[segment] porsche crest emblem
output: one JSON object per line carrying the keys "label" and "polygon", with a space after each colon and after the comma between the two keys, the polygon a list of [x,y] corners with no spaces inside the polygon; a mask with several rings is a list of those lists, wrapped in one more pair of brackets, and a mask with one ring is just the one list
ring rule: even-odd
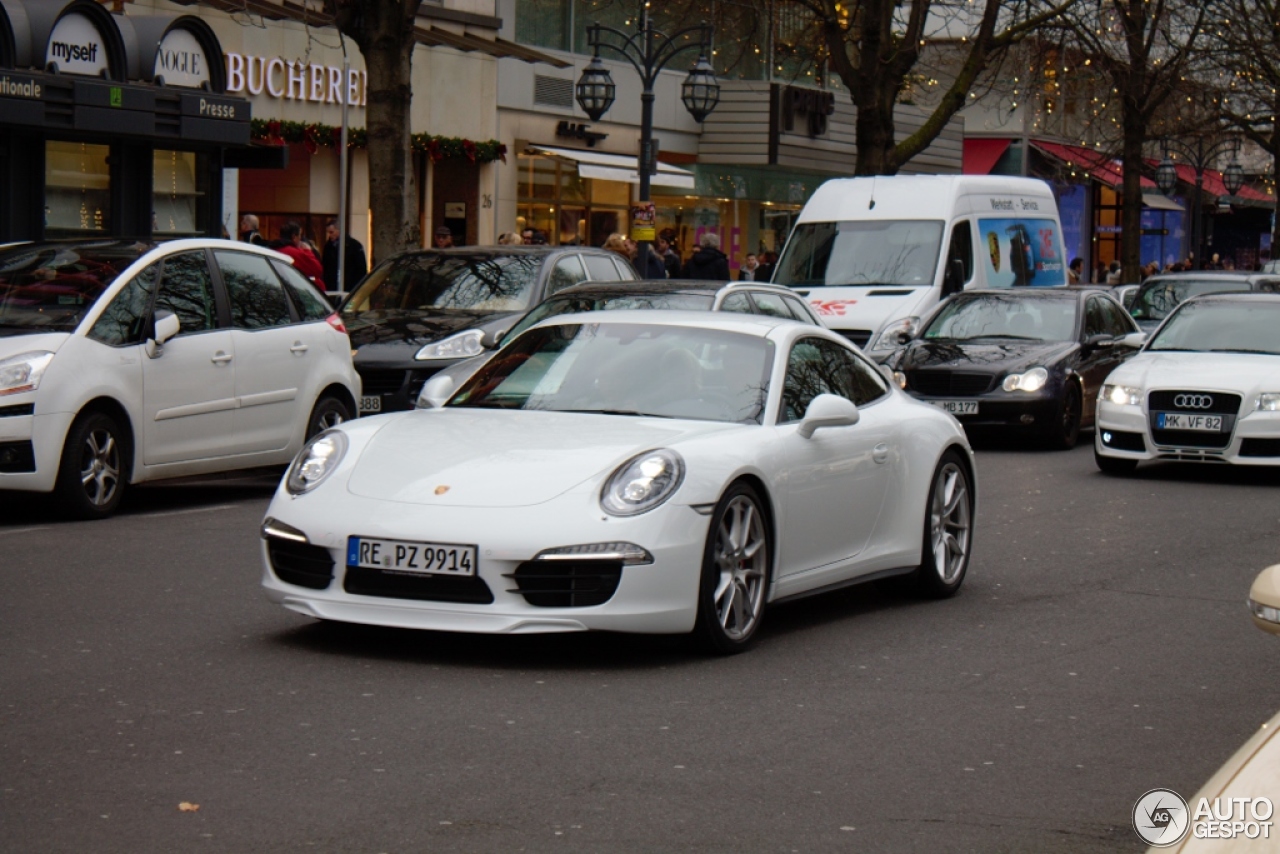
{"label": "porsche crest emblem", "polygon": [[450,486],[446,485],[438,485],[434,491],[435,495],[442,495],[446,493],[450,490]]}

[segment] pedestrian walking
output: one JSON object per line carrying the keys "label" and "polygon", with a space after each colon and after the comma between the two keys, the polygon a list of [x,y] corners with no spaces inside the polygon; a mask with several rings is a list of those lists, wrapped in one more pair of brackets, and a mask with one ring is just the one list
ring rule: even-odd
{"label": "pedestrian walking", "polygon": [[731,278],[727,257],[719,248],[720,242],[718,234],[708,231],[701,236],[699,249],[686,262],[682,276],[687,279],[728,282]]}
{"label": "pedestrian walking", "polygon": [[357,240],[349,235],[345,235],[345,261],[341,285],[338,277],[341,233],[337,219],[331,219],[326,226],[326,240],[322,254],[323,278],[328,291],[350,290],[361,280],[368,270],[364,248]]}
{"label": "pedestrian walking", "polygon": [[280,245],[278,250],[292,259],[297,270],[323,290],[325,289],[324,272],[322,264],[314,251],[304,243],[300,225],[294,221],[289,221],[280,230]]}

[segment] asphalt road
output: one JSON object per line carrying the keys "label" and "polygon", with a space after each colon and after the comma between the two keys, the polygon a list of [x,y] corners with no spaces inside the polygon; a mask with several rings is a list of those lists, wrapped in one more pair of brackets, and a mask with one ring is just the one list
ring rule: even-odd
{"label": "asphalt road", "polygon": [[259,591],[258,526],[272,490],[272,477],[225,479],[135,490],[124,515],[99,523],[65,523],[43,502],[0,496],[0,847],[13,852],[357,851],[366,852],[481,852],[1140,851],[1129,810],[1147,789],[1168,786],[1188,797],[1280,704],[1280,641],[1253,628],[1242,603],[1256,571],[1280,559],[1280,475],[1203,467],[1153,466],[1120,481],[1096,473],[1088,448],[1050,454],[996,443],[979,450],[981,502],[974,562],[962,593],[951,601],[922,604],[869,585],[769,610],[757,648],[730,660],[694,656],[676,639],[598,635],[492,638],[322,625],[269,604]]}

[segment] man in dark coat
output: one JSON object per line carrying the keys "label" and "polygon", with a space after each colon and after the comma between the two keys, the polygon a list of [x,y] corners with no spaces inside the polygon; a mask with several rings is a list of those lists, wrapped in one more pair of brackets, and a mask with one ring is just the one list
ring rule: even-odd
{"label": "man in dark coat", "polygon": [[687,279],[729,282],[731,278],[727,256],[719,248],[719,236],[714,232],[707,232],[702,235],[699,248],[686,262],[682,276]]}
{"label": "man in dark coat", "polygon": [[[338,281],[339,241],[341,234],[338,222],[330,219],[326,228],[326,241],[323,248],[323,277],[327,290],[332,292],[340,290]],[[345,235],[346,251],[342,290],[352,290],[367,272],[367,262],[363,247],[356,239]]]}

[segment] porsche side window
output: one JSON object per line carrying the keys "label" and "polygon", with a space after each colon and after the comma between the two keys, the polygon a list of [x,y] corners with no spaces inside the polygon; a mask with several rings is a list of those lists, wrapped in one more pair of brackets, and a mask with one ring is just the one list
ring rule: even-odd
{"label": "porsche side window", "polygon": [[888,389],[878,373],[841,346],[823,339],[805,338],[796,342],[790,356],[783,392],[781,422],[792,422],[802,419],[812,400],[820,394],[829,393],[843,397],[860,406],[882,397]]}
{"label": "porsche side window", "polygon": [[203,250],[172,255],[165,260],[161,285],[155,301],[156,310],[167,309],[175,313],[180,322],[180,335],[214,329],[217,325],[215,304],[210,273]]}
{"label": "porsche side window", "polygon": [[114,298],[94,324],[87,337],[110,346],[139,344],[144,340],[146,323],[150,315],[150,303],[158,276],[160,266],[159,261],[147,267],[132,279]]}

